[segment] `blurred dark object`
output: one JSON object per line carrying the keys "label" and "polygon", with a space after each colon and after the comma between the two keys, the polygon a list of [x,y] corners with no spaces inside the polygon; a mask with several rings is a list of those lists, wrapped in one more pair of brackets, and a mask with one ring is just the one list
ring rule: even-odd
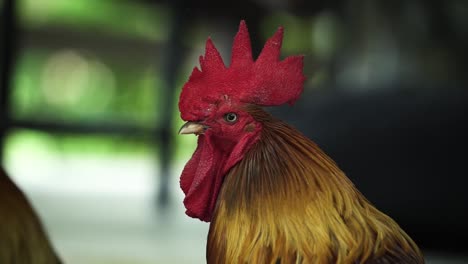
{"label": "blurred dark object", "polygon": [[57,264],[62,263],[50,242],[48,236],[43,227],[40,219],[26,197],[0,167],[0,261],[2,263],[20,263],[43,264]]}

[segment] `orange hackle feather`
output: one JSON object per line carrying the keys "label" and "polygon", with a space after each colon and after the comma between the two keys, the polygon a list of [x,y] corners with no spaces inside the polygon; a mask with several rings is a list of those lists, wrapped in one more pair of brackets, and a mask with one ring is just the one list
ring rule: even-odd
{"label": "orange hackle feather", "polygon": [[233,167],[226,177],[219,195],[208,237],[207,254],[207,263],[425,263],[417,246],[407,234],[389,217],[371,205],[330,158],[320,150],[318,146],[293,128],[269,115],[258,107],[250,106],[246,110],[263,125],[260,139],[237,165]]}

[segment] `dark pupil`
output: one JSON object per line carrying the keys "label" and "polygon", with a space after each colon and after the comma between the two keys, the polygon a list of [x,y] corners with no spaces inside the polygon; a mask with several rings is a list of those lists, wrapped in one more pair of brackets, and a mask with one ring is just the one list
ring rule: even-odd
{"label": "dark pupil", "polygon": [[231,122],[235,121],[237,117],[236,114],[232,113],[227,113],[225,119],[226,117],[226,121]]}

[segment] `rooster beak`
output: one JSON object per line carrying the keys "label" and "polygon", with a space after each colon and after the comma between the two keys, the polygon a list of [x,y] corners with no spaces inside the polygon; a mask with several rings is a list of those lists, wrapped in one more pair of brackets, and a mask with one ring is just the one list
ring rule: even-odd
{"label": "rooster beak", "polygon": [[195,122],[187,122],[180,128],[179,133],[180,134],[197,134],[195,135],[203,134],[208,127],[199,123]]}

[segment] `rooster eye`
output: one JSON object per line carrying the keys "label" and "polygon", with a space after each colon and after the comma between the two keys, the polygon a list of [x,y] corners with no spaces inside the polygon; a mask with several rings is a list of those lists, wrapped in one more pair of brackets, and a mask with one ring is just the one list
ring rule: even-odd
{"label": "rooster eye", "polygon": [[237,119],[237,115],[234,113],[228,113],[224,115],[225,122],[226,121],[230,123],[232,123],[236,121]]}

